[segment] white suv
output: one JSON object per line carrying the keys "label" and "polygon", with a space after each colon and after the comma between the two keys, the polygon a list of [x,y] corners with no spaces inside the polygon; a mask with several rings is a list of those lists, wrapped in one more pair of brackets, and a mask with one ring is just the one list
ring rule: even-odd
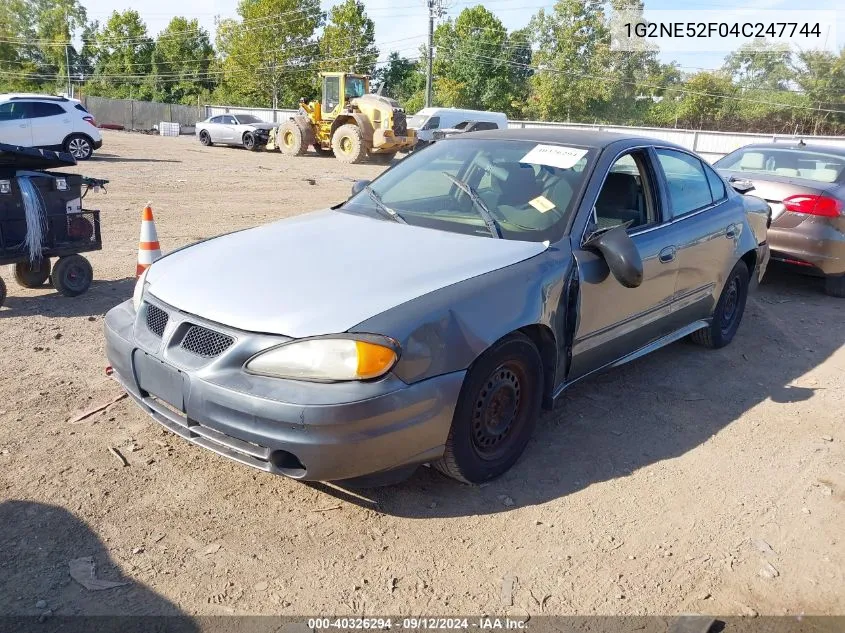
{"label": "white suv", "polygon": [[94,151],[102,146],[102,137],[94,119],[78,100],[63,97],[33,94],[0,94],[0,143],[69,152],[76,160],[88,160]]}

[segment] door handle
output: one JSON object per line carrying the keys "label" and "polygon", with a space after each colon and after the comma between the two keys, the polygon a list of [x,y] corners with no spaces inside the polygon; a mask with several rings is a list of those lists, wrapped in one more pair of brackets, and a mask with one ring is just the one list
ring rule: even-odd
{"label": "door handle", "polygon": [[665,248],[660,251],[659,256],[659,261],[662,263],[669,263],[675,260],[676,250],[675,246],[671,246]]}
{"label": "door handle", "polygon": [[729,239],[733,239],[737,236],[738,232],[738,228],[736,224],[730,224],[726,229],[725,233],[725,237]]}
{"label": "door handle", "polygon": [[21,128],[27,128],[28,126],[28,124],[22,124],[18,126]]}

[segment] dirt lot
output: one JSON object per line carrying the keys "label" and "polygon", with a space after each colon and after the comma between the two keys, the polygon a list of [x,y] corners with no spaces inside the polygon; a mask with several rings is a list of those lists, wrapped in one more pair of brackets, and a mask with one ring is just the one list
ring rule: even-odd
{"label": "dirt lot", "polygon": [[[845,427],[845,301],[825,297],[815,281],[775,271],[750,303],[735,343],[712,353],[682,342],[573,389],[557,411],[544,415],[524,458],[507,476],[483,487],[464,487],[423,467],[406,483],[362,494],[270,476],[227,461],[164,431],[126,399],[82,422],[68,423],[71,416],[121,393],[104,375],[103,314],[132,293],[141,207],[151,201],[164,250],[206,237],[332,204],[345,198],[353,180],[379,173],[376,166],[345,167],[316,155],[298,159],[227,148],[203,148],[192,139],[106,133],[103,151],[76,171],[112,180],[108,194],[89,197],[103,212],[104,251],[91,255],[96,281],[87,295],[73,299],[58,297],[51,289],[21,290],[4,270],[10,293],[0,319],[0,614],[156,613],[401,614],[670,614],[689,611],[722,614],[832,614],[845,612]],[[68,561],[93,555],[101,578],[129,583],[100,593],[85,590],[68,576]],[[108,447],[117,447],[131,464],[124,468]]]}

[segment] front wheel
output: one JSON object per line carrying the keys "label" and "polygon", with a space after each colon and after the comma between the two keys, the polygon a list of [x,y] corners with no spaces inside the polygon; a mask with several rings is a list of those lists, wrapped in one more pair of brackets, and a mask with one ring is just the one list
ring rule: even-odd
{"label": "front wheel", "polygon": [[305,154],[307,150],[307,146],[304,141],[304,135],[302,129],[293,121],[288,120],[278,128],[277,140],[277,144],[283,154],[291,156],[301,156]]}
{"label": "front wheel", "polygon": [[0,278],[0,307],[2,307],[4,303],[7,296],[7,290],[6,285],[2,278]]}
{"label": "front wheel", "polygon": [[14,277],[18,284],[26,288],[37,288],[43,286],[49,277],[51,268],[49,259],[41,259],[34,262],[21,262],[14,265]]}
{"label": "front wheel", "polygon": [[85,136],[80,134],[76,134],[69,137],[65,142],[64,147],[65,151],[73,156],[77,161],[90,159],[93,153],[93,146],[91,140]]}
{"label": "front wheel", "polygon": [[208,131],[204,130],[200,132],[199,138],[200,142],[203,146],[210,146],[213,144],[210,135]]}
{"label": "front wheel", "polygon": [[88,260],[78,254],[59,258],[54,266],[51,275],[52,286],[61,294],[70,297],[79,295],[87,291],[93,279],[93,270]]}
{"label": "front wheel", "polygon": [[332,138],[332,148],[336,157],[341,161],[345,163],[360,163],[367,157],[367,150],[360,129],[357,125],[351,124],[346,124],[340,126],[335,132]]}
{"label": "front wheel", "polygon": [[542,395],[543,372],[540,354],[531,340],[521,333],[514,333],[500,340],[473,363],[465,377],[442,458],[433,464],[436,469],[448,476],[466,483],[481,483],[499,476],[508,470],[522,454],[530,438],[539,415]]}
{"label": "front wheel", "polygon": [[740,324],[744,311],[747,299],[750,276],[747,266],[743,261],[739,261],[729,275],[714,311],[710,326],[692,333],[689,338],[694,342],[707,348],[714,349],[722,348],[731,342]]}
{"label": "front wheel", "polygon": [[243,144],[246,149],[250,151],[257,151],[260,147],[258,142],[255,136],[252,132],[246,132],[243,137]]}

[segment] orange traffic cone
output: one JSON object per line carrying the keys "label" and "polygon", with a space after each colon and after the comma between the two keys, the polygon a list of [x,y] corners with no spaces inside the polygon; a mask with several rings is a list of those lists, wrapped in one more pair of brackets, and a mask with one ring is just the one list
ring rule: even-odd
{"label": "orange traffic cone", "polygon": [[153,216],[151,207],[149,204],[142,210],[138,260],[136,270],[136,278],[140,276],[148,267],[162,255],[158,240]]}

